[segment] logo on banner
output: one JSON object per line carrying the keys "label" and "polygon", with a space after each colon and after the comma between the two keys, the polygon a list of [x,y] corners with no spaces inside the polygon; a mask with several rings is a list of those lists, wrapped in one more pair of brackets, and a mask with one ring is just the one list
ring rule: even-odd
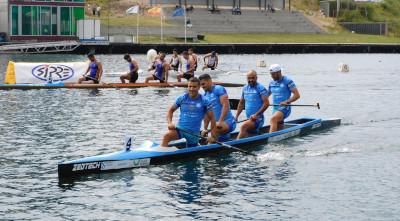
{"label": "logo on banner", "polygon": [[55,64],[44,64],[36,66],[32,70],[32,75],[37,78],[44,81],[48,81],[50,79],[53,81],[64,81],[74,76],[74,71],[72,68],[65,65]]}

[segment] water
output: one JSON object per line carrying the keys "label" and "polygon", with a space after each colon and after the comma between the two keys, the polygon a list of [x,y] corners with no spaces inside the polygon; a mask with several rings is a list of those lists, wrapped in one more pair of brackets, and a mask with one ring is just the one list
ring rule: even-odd
{"label": "water", "polygon": [[[220,68],[224,70],[237,70],[239,66],[242,71],[255,68],[256,60],[262,59],[269,63],[281,63],[287,73],[297,84],[302,96],[298,103],[309,104],[319,102],[322,108],[293,108],[291,118],[309,116],[325,118],[338,117],[343,119],[343,126],[320,133],[254,148],[258,157],[246,156],[239,153],[190,161],[86,177],[67,183],[58,183],[57,166],[58,161],[112,152],[122,149],[124,135],[135,134],[137,144],[146,139],[159,140],[166,128],[166,110],[185,89],[175,88],[163,89],[145,88],[134,90],[125,89],[79,90],[60,90],[0,91],[0,219],[55,220],[151,220],[155,219],[178,220],[353,220],[398,220],[400,212],[398,204],[400,200],[400,151],[399,146],[400,123],[399,55],[377,54],[332,54],[328,55],[312,54],[300,55],[222,55]],[[8,60],[25,61],[79,61],[86,58],[76,55],[0,55],[0,72],[4,74]],[[127,67],[121,55],[101,55],[106,73],[126,71]],[[244,74],[219,75],[218,81],[245,82]],[[266,84],[270,79],[264,68],[258,68],[260,82]],[[340,62],[349,63],[350,73],[339,73],[336,69]],[[231,98],[239,98],[240,88],[228,88]],[[145,55],[136,55],[142,65],[145,60]],[[110,78],[103,80],[109,82],[117,79]],[[268,109],[266,116],[271,116]]]}

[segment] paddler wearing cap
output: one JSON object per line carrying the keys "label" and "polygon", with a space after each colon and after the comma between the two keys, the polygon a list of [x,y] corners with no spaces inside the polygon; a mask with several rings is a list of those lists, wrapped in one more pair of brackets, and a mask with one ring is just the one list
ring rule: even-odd
{"label": "paddler wearing cap", "polygon": [[[100,81],[103,71],[102,65],[101,62],[96,59],[94,54],[93,53],[89,53],[87,56],[88,60],[89,58],[90,63],[85,73],[78,81],[79,84],[83,83],[90,84],[98,84]],[[89,73],[89,76],[86,75]]]}
{"label": "paddler wearing cap", "polygon": [[278,64],[272,64],[269,69],[272,79],[269,84],[268,91],[268,97],[272,95],[272,100],[273,104],[279,104],[279,106],[274,106],[272,110],[273,114],[270,120],[270,131],[268,132],[273,132],[283,128],[283,121],[289,116],[291,112],[291,108],[290,104],[294,102],[300,98],[300,94],[294,82],[288,77],[282,75],[282,67]]}
{"label": "paddler wearing cap", "polygon": [[210,68],[211,70],[215,70],[217,68],[218,64],[218,56],[216,52],[215,51],[211,51],[213,52],[207,54],[203,57],[204,65],[202,69],[203,70]]}

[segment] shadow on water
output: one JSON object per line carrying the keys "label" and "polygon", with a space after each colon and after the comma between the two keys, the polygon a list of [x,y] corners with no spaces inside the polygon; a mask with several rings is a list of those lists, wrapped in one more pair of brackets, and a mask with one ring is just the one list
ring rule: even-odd
{"label": "shadow on water", "polygon": [[67,190],[71,190],[73,189],[75,185],[84,182],[94,181],[109,180],[123,180],[126,184],[126,186],[131,186],[132,184],[131,180],[134,180],[135,174],[134,170],[122,170],[118,171],[104,173],[90,174],[82,175],[71,177],[59,177],[58,182],[58,186],[62,189]]}

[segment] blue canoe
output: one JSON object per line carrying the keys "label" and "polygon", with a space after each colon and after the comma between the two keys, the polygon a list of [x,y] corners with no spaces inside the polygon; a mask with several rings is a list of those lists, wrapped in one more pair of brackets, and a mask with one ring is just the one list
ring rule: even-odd
{"label": "blue canoe", "polygon": [[[58,174],[60,178],[90,173],[100,173],[132,168],[143,167],[154,165],[165,164],[181,160],[204,157],[210,154],[224,151],[231,152],[236,150],[222,146],[218,144],[202,145],[194,147],[185,148],[185,142],[179,142],[171,144],[169,148],[161,147],[157,144],[150,141],[146,141],[140,146],[131,148],[130,150],[123,150],[113,153],[100,155],[69,161],[60,162],[58,165]],[[316,118],[302,118],[285,122],[284,129],[271,133],[267,133],[269,130],[269,126],[265,126],[260,130],[260,134],[246,138],[235,140],[237,132],[231,134],[231,140],[224,143],[246,150],[253,148],[257,145],[261,144],[265,144],[269,142],[275,142],[297,136],[301,136],[340,125],[342,119],[329,119],[323,120]]]}

